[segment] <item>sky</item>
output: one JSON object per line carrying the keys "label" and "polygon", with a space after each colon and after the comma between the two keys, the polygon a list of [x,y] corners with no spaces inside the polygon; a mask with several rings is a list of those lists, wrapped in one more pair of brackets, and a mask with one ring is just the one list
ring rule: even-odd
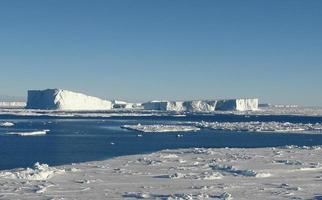
{"label": "sky", "polygon": [[272,0],[268,1],[250,0],[107,0],[1,0],[0,5],[0,94],[15,96],[26,96],[28,89],[62,88],[108,99],[118,99],[138,102],[149,100],[182,100],[251,97],[259,97],[260,101],[277,104],[322,105],[322,0]]}

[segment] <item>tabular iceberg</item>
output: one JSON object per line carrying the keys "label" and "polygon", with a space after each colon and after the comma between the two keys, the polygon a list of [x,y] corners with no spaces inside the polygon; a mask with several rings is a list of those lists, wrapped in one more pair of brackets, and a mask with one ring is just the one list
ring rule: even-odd
{"label": "tabular iceberg", "polygon": [[113,107],[111,101],[103,100],[99,98],[90,96],[83,94],[60,89],[48,89],[44,90],[28,90],[28,99],[26,109],[40,109],[61,110],[109,110]]}
{"label": "tabular iceberg", "polygon": [[258,99],[231,99],[227,100],[221,100],[217,101],[216,108],[216,110],[222,110],[220,111],[231,110],[243,111],[252,110],[258,110]]}
{"label": "tabular iceberg", "polygon": [[239,99],[217,100],[203,100],[187,101],[181,102],[183,101],[155,101],[147,102],[142,104],[143,108],[147,110],[151,110],[172,111],[178,111],[197,112],[201,112],[224,111],[249,111],[258,110],[258,99],[254,98],[255,99]]}
{"label": "tabular iceberg", "polygon": [[145,110],[153,110],[170,111],[184,111],[183,102],[179,101],[151,101],[149,102],[143,103],[142,105]]}

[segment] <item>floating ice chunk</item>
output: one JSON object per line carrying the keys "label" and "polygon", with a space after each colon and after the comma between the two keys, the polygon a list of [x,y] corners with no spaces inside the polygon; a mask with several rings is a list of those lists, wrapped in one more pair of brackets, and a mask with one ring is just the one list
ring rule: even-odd
{"label": "floating ice chunk", "polygon": [[45,135],[51,130],[40,130],[42,131],[38,131],[24,132],[12,132],[6,134],[11,135],[26,136],[34,136]]}
{"label": "floating ice chunk", "polygon": [[201,129],[199,128],[194,126],[178,125],[143,125],[140,124],[136,125],[127,125],[121,126],[121,128],[138,131],[143,132],[181,132],[194,131],[198,131]]}
{"label": "floating ice chunk", "polygon": [[31,168],[21,169],[9,171],[4,171],[0,172],[0,178],[15,179],[34,180],[47,180],[51,178],[55,175],[57,174],[61,174],[65,172],[65,170],[58,169],[53,167],[50,167],[46,164],[41,164],[37,162],[37,164],[36,162],[33,168]]}
{"label": "floating ice chunk", "polygon": [[10,122],[0,122],[0,127],[9,127],[14,126],[14,123]]}

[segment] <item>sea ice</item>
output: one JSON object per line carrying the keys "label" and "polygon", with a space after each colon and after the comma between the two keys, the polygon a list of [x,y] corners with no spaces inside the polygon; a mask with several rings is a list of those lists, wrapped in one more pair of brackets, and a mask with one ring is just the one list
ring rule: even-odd
{"label": "sea ice", "polygon": [[136,125],[125,125],[121,126],[121,128],[138,131],[143,132],[181,132],[194,131],[198,131],[201,129],[199,128],[194,126],[180,125],[143,125],[140,124]]}
{"label": "sea ice", "polygon": [[14,132],[6,133],[7,135],[11,135],[26,136],[34,136],[45,135],[51,130],[40,130],[42,131],[38,131],[22,132]]}
{"label": "sea ice", "polygon": [[255,121],[257,122],[203,122],[195,123],[196,126],[202,128],[207,128],[217,130],[239,131],[260,132],[307,132],[314,133],[318,132],[318,133],[322,132],[322,123],[309,124],[301,123],[279,122],[261,122]]}
{"label": "sea ice", "polygon": [[14,123],[10,122],[0,122],[0,127],[9,127],[14,126]]}

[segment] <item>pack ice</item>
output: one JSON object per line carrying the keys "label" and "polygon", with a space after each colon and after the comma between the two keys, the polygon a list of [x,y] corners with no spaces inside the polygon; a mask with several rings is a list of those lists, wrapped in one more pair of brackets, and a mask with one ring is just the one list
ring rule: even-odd
{"label": "pack ice", "polygon": [[178,111],[197,112],[201,112],[224,111],[249,111],[258,110],[258,101],[257,97],[252,99],[235,99],[213,100],[206,100],[184,101],[153,101],[147,102],[142,104],[143,108],[147,110],[151,110],[174,111]]}
{"label": "pack ice", "polygon": [[38,109],[61,110],[109,110],[113,107],[111,101],[103,100],[99,98],[90,96],[83,94],[61,89],[48,89],[44,90],[29,90],[28,92],[27,109]]}

